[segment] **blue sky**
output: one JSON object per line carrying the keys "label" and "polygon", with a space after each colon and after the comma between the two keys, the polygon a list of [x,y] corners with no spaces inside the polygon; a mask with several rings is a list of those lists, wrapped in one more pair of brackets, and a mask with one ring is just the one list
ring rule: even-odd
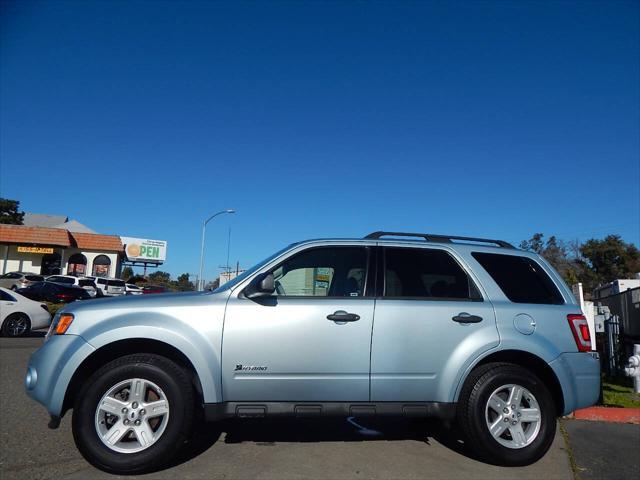
{"label": "blue sky", "polygon": [[227,260],[227,232],[231,228],[231,262],[247,266],[286,244],[300,239],[330,236],[358,237],[379,229],[496,237],[517,242],[538,232],[579,240],[617,232],[626,240],[640,245],[640,3],[635,1],[471,2],[28,2],[2,2],[0,49],[0,196],[20,200],[25,211],[68,215],[102,233],[168,240],[168,260],[163,268],[173,274],[198,272],[200,224],[209,214],[225,208],[237,208],[238,214],[218,217],[208,227],[206,274],[210,279]]}

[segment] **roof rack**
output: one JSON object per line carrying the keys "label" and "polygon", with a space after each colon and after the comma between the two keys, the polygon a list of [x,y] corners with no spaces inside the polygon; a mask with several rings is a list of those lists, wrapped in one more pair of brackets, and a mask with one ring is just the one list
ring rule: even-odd
{"label": "roof rack", "polygon": [[506,241],[500,240],[469,237],[421,233],[392,232],[382,231],[376,231],[364,237],[366,239],[379,239],[384,236],[407,237],[413,237],[422,238],[429,242],[453,243],[452,240],[457,240],[469,242],[484,243],[489,243],[494,244],[503,248],[515,249],[515,247]]}

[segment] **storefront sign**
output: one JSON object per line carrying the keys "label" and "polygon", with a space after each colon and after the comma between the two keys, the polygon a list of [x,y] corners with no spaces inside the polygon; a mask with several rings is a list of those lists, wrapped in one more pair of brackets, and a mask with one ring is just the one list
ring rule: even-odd
{"label": "storefront sign", "polygon": [[166,254],[167,242],[158,240],[143,239],[127,237],[120,237],[125,249],[125,253],[128,261],[133,261],[151,263],[163,263],[166,259]]}
{"label": "storefront sign", "polygon": [[18,246],[16,250],[20,253],[24,253],[45,254],[53,254],[54,252],[54,248],[48,247],[36,247]]}

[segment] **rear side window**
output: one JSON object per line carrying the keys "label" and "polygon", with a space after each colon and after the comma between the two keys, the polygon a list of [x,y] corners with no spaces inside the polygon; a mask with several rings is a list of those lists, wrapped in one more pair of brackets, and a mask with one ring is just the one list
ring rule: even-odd
{"label": "rear side window", "polygon": [[564,300],[557,287],[539,264],[530,258],[512,255],[472,252],[473,256],[489,274],[498,285],[509,300],[515,303],[546,304],[565,304]]}
{"label": "rear side window", "polygon": [[0,300],[4,301],[15,302],[16,300],[16,299],[4,291],[0,290]]}
{"label": "rear side window", "polygon": [[432,249],[396,248],[385,248],[385,297],[401,297],[450,300],[483,300],[475,285],[454,258],[445,251]]}

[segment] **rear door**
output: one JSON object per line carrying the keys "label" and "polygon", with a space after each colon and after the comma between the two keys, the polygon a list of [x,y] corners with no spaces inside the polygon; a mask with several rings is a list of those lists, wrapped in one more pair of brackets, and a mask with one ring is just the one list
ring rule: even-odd
{"label": "rear door", "polygon": [[377,277],[382,282],[376,302],[371,357],[371,401],[451,401],[448,397],[456,374],[468,361],[499,342],[493,307],[480,291],[477,281],[454,251],[443,247],[390,246],[381,248],[382,260],[379,264],[382,274]]}

